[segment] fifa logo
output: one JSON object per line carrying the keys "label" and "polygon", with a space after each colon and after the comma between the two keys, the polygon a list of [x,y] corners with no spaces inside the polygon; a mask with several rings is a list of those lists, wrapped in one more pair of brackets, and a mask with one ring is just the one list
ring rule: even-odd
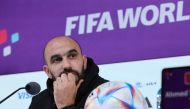
{"label": "fifa logo", "polygon": [[[3,57],[7,57],[7,56],[11,55],[12,49],[11,45],[14,44],[19,41],[19,34],[17,31],[16,33],[12,33],[10,37],[10,40],[11,44],[7,45],[4,47],[3,47],[2,51]],[[0,29],[0,46],[1,46],[7,42],[8,42],[9,39],[7,38],[9,38],[7,32],[7,30],[5,29]]]}

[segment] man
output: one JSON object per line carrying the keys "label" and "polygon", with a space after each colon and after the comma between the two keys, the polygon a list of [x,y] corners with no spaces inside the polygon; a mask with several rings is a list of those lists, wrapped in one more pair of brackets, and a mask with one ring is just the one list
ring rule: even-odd
{"label": "man", "polygon": [[56,37],[49,41],[45,48],[44,52],[44,56],[46,63],[47,64],[43,66],[43,70],[44,70],[48,77],[47,84],[47,89],[46,89],[39,94],[33,97],[29,109],[83,109],[84,107],[85,102],[90,92],[94,89],[99,85],[107,81],[99,76],[98,74],[99,70],[98,66],[93,62],[93,60],[87,57],[82,54],[82,51],[78,43],[69,37],[65,36],[58,36],[60,37]]}

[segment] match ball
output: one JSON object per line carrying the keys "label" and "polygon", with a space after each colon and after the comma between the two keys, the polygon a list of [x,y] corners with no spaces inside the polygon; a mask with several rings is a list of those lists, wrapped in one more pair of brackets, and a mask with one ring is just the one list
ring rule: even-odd
{"label": "match ball", "polygon": [[136,90],[138,89],[134,87],[128,83],[124,82],[115,82],[111,81],[113,82],[108,82],[101,85],[94,89],[89,95],[86,101],[84,109],[148,109],[148,107],[145,99],[140,92],[140,91]]}

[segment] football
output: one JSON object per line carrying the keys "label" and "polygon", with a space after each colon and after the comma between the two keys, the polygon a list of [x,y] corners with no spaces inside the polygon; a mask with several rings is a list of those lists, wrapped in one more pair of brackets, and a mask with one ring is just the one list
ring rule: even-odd
{"label": "football", "polygon": [[108,82],[101,85],[94,89],[89,95],[87,99],[85,104],[84,109],[148,109],[148,107],[145,99],[137,88],[134,87],[128,83],[124,82],[120,82],[112,81],[113,82]]}

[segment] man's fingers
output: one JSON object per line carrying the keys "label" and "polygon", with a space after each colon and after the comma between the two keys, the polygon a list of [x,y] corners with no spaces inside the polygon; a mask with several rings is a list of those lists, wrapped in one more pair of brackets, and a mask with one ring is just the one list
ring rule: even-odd
{"label": "man's fingers", "polygon": [[75,82],[76,80],[76,76],[74,74],[70,73],[68,73],[68,81],[72,81]]}
{"label": "man's fingers", "polygon": [[59,76],[56,80],[57,83],[60,83],[61,82],[61,78]]}
{"label": "man's fingers", "polygon": [[67,83],[68,79],[68,76],[66,74],[62,74],[61,77],[61,82],[63,82]]}

